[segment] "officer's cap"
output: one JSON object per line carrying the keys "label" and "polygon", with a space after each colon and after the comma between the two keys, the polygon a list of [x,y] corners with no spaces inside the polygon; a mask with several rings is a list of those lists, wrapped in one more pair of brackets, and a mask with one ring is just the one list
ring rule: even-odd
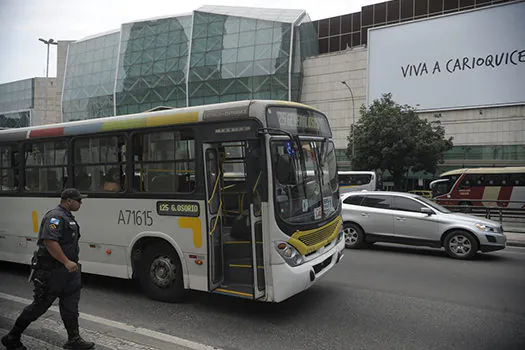
{"label": "officer's cap", "polygon": [[77,189],[73,188],[68,188],[64,190],[63,190],[61,194],[61,199],[65,200],[66,199],[80,200],[87,197],[87,195],[83,194],[80,193]]}

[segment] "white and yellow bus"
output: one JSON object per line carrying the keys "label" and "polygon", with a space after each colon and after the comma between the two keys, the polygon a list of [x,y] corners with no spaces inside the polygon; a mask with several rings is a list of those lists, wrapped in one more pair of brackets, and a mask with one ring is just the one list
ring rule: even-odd
{"label": "white and yellow bus", "polygon": [[340,193],[343,194],[348,192],[363,191],[375,191],[380,189],[380,181],[375,171],[338,171]]}
{"label": "white and yellow bus", "polygon": [[312,108],[298,103],[278,101],[242,101],[227,103],[140,113],[138,114],[0,131],[0,173],[2,180],[0,195],[0,260],[27,264],[35,248],[39,222],[46,211],[56,205],[62,188],[75,187],[88,195],[77,215],[81,230],[81,260],[84,272],[129,279],[138,278],[147,296],[161,301],[178,301],[186,290],[197,290],[271,302],[280,302],[308,288],[343,258],[344,241],[341,232],[340,204],[334,143],[326,116]]}

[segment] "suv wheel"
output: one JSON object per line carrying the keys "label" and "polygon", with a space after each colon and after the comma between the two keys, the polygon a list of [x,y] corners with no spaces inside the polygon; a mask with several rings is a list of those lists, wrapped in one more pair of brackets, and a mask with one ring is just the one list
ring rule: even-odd
{"label": "suv wheel", "polygon": [[467,232],[463,231],[452,231],[446,238],[444,244],[445,250],[448,255],[453,258],[458,259],[468,259],[472,257],[477,254],[478,248],[478,244],[476,240],[473,235]]}
{"label": "suv wheel", "polygon": [[343,227],[343,231],[345,240],[345,247],[350,249],[354,249],[361,248],[366,246],[365,236],[363,231],[358,225],[351,223],[344,223]]}

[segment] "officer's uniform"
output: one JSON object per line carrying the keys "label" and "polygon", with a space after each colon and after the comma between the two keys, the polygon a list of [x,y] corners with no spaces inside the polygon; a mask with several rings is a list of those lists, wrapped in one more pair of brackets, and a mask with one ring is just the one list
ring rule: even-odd
{"label": "officer's uniform", "polygon": [[26,307],[16,321],[15,326],[23,331],[29,324],[37,319],[48,310],[58,296],[59,300],[59,307],[62,320],[70,338],[78,337],[78,306],[82,284],[80,266],[77,272],[70,273],[63,264],[52,257],[44,244],[44,240],[52,240],[57,241],[68,259],[78,264],[79,256],[79,245],[80,231],[79,226],[73,215],[60,205],[46,213],[42,221],[38,236],[37,262],[32,279],[34,286],[34,302]]}

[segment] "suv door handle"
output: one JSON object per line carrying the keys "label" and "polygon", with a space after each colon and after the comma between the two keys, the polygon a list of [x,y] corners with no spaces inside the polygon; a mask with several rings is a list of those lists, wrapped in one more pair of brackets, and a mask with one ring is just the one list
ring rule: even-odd
{"label": "suv door handle", "polygon": [[405,218],[399,217],[395,217],[396,220],[401,221],[405,221]]}
{"label": "suv door handle", "polygon": [[361,213],[361,216],[366,217],[370,216],[369,215],[365,213]]}

